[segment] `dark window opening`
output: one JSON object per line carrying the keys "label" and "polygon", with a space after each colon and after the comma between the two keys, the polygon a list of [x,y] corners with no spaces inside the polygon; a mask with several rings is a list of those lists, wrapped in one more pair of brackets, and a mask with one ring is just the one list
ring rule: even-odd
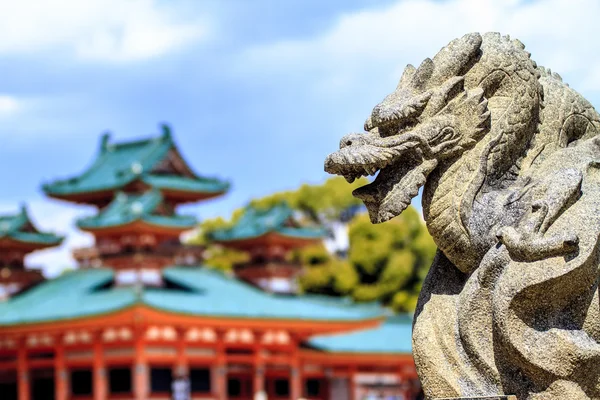
{"label": "dark window opening", "polygon": [[190,388],[192,393],[211,393],[211,374],[210,369],[190,368]]}
{"label": "dark window opening", "polygon": [[242,385],[239,379],[231,378],[229,379],[228,380],[228,395],[233,397],[237,397],[241,396],[242,392]]}
{"label": "dark window opening", "polygon": [[314,379],[307,379],[305,382],[305,396],[308,397],[315,397],[320,396],[321,392],[321,381],[320,379],[316,379],[312,378]]}
{"label": "dark window opening", "polygon": [[16,371],[12,370],[13,371],[0,371],[0,394],[3,400],[18,400],[18,393],[17,378]]}
{"label": "dark window opening", "polygon": [[248,377],[230,377],[228,380],[228,396],[232,398],[251,398],[253,394],[252,379]]}
{"label": "dark window opening", "polygon": [[127,245],[123,247],[122,253],[127,255],[135,253],[135,248],[131,245]]}
{"label": "dark window opening", "polygon": [[16,400],[18,399],[17,388],[17,383],[8,383],[0,382],[0,392],[2,395],[2,399],[5,400]]}
{"label": "dark window opening", "polygon": [[150,374],[151,384],[151,393],[170,393],[172,384],[172,372],[171,368],[151,368]]}
{"label": "dark window opening", "polygon": [[31,388],[31,398],[37,400],[54,400],[55,389],[54,382],[54,375],[53,370],[33,370],[31,373],[30,390]]}
{"label": "dark window opening", "polygon": [[252,256],[252,261],[257,264],[265,264],[268,260],[266,256],[262,255],[257,255],[253,257]]}
{"label": "dark window opening", "polygon": [[93,386],[92,371],[88,369],[83,369],[81,370],[75,370],[71,371],[71,377],[70,381],[71,385],[71,392],[74,396],[83,395],[93,395]]}
{"label": "dark window opening", "polygon": [[275,396],[279,397],[288,396],[289,396],[290,392],[289,381],[288,379],[275,379],[274,382],[274,388]]}
{"label": "dark window opening", "polygon": [[131,393],[132,389],[132,376],[130,368],[113,368],[109,370],[109,390],[111,394],[124,393]]}

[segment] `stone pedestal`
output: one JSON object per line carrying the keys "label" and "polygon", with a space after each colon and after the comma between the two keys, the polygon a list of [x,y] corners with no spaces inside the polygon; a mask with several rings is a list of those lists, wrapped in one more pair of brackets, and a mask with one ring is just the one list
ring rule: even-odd
{"label": "stone pedestal", "polygon": [[502,396],[482,397],[471,397],[449,398],[443,398],[433,399],[436,400],[517,400],[516,396],[510,395],[506,396]]}

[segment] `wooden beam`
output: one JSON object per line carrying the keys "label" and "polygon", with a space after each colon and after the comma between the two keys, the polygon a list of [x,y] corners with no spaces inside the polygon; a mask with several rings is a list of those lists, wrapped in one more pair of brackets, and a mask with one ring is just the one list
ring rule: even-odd
{"label": "wooden beam", "polygon": [[367,366],[371,365],[386,366],[393,368],[403,368],[415,370],[413,356],[409,353],[404,354],[366,353],[332,353],[303,349],[300,354],[301,359],[307,363],[327,365],[344,365],[353,364]]}
{"label": "wooden beam", "polygon": [[62,332],[69,329],[74,330],[81,329],[86,330],[94,330],[101,326],[121,326],[126,324],[130,324],[136,309],[134,306],[99,316],[88,316],[75,319],[50,321],[46,322],[22,324],[1,327],[3,333],[10,334],[20,334],[43,333],[54,334]]}
{"label": "wooden beam", "polygon": [[57,333],[69,329],[95,329],[99,326],[119,326],[131,324],[132,320],[138,318],[158,324],[173,325],[183,327],[196,327],[200,325],[210,327],[223,329],[230,328],[257,329],[265,330],[270,329],[281,329],[291,332],[302,332],[303,337],[327,333],[346,332],[379,326],[384,318],[379,316],[363,320],[354,321],[301,320],[303,319],[290,320],[286,319],[244,318],[192,315],[155,309],[144,305],[135,305],[124,309],[98,316],[88,316],[71,320],[55,321],[7,326],[2,327],[3,332],[7,334],[26,334],[38,332],[43,333]]}
{"label": "wooden beam", "polygon": [[314,335],[325,333],[347,332],[375,327],[380,325],[384,318],[382,317],[375,317],[368,319],[356,321],[331,321],[323,320],[319,321],[315,320],[311,321],[299,319],[294,320],[282,319],[250,318],[243,318],[200,316],[195,316],[164,311],[144,306],[137,306],[140,314],[146,320],[156,323],[193,327],[200,325],[209,326],[222,329],[229,328],[259,329],[263,330],[270,329],[282,329],[289,332],[302,331],[309,331]]}

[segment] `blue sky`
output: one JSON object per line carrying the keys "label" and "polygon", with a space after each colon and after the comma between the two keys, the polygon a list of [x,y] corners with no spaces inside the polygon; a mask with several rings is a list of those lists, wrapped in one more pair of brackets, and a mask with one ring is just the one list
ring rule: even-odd
{"label": "blue sky", "polygon": [[168,122],[185,157],[199,173],[230,179],[234,185],[227,197],[186,208],[200,218],[227,215],[253,197],[324,180],[323,158],[336,148],[341,135],[360,129],[371,108],[393,89],[406,63],[418,64],[435,53],[450,40],[471,31],[500,31],[522,40],[539,65],[549,66],[595,104],[600,104],[600,45],[596,35],[600,5],[596,0],[499,1],[483,0],[416,1],[372,0],[260,0],[168,1],[146,0],[0,0],[0,183],[0,212],[15,212],[21,202],[28,202],[34,219],[41,227],[69,235],[61,249],[39,252],[29,257],[29,264],[43,266],[50,275],[71,264],[70,248],[91,243],[91,238],[74,230],[72,220],[93,210],[43,198],[39,190],[42,182],[79,173],[92,161],[101,133],[109,129],[116,141],[157,134],[159,122]]}

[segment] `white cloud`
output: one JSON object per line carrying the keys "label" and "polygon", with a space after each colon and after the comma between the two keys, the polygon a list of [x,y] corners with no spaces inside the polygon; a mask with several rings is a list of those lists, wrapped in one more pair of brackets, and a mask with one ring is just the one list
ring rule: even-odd
{"label": "white cloud", "polygon": [[550,67],[568,78],[574,87],[584,93],[600,90],[600,61],[600,43],[597,39],[597,17],[600,13],[600,2],[593,0],[504,1],[486,0],[453,0],[449,1],[405,0],[383,9],[357,12],[343,15],[330,30],[319,36],[301,40],[287,40],[253,48],[244,53],[240,68],[255,74],[278,75],[291,80],[295,75],[312,82],[315,89],[322,93],[343,90],[353,87],[356,93],[366,86],[384,86],[391,90],[389,84],[400,77],[402,69],[409,63],[417,64],[427,57],[431,57],[452,39],[469,32],[499,31],[521,40],[532,53],[538,64]]}
{"label": "white cloud", "polygon": [[16,1],[0,0],[0,54],[19,54],[35,52],[52,52],[57,57],[74,54],[77,58],[114,62],[134,61],[166,54],[177,48],[206,37],[208,33],[207,21],[199,19],[190,20],[171,4],[158,5],[158,0],[22,0]]}
{"label": "white cloud", "polygon": [[0,117],[3,117],[15,114],[17,112],[21,109],[21,103],[16,97],[4,94],[0,94]]}
{"label": "white cloud", "polygon": [[[52,232],[66,237],[61,246],[37,251],[26,257],[26,263],[27,267],[41,268],[47,277],[55,277],[66,268],[72,268],[77,265],[72,257],[71,253],[74,248],[91,246],[94,238],[89,234],[79,231],[75,226],[75,220],[81,217],[92,213],[92,208],[84,207],[77,207],[47,199],[37,198],[26,202],[29,214],[34,223],[40,231]],[[0,203],[0,213],[5,214],[19,212],[19,204]]]}

